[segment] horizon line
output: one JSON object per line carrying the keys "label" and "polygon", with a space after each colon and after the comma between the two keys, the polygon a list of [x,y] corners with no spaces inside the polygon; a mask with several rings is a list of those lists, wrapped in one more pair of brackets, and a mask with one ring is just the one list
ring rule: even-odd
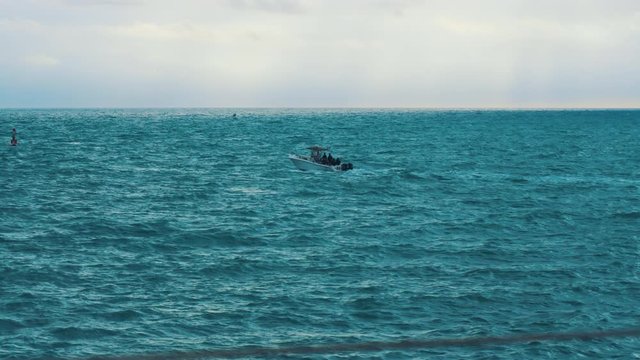
{"label": "horizon line", "polygon": [[0,110],[74,110],[107,109],[115,110],[170,109],[207,109],[230,110],[252,110],[275,109],[310,110],[318,109],[339,110],[421,110],[444,111],[458,111],[462,110],[471,111],[499,111],[501,110],[512,111],[578,110],[640,110],[640,107],[451,107],[407,106],[390,106],[386,107],[366,106],[260,106],[241,106],[237,107],[229,106],[50,106],[43,106],[25,107],[21,106],[9,107],[0,107]]}

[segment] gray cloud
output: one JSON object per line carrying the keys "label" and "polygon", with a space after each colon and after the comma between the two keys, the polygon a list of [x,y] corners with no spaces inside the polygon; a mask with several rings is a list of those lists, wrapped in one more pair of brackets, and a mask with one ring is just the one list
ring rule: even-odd
{"label": "gray cloud", "polygon": [[63,5],[82,6],[125,6],[140,5],[144,4],[143,0],[53,0],[56,2]]}
{"label": "gray cloud", "polygon": [[255,10],[278,13],[296,14],[305,12],[308,6],[307,1],[303,0],[225,0],[226,5],[237,10]]}
{"label": "gray cloud", "polygon": [[561,2],[546,0],[397,0],[309,0],[293,1],[257,0],[200,0],[108,1],[50,0],[14,2],[0,2],[0,36],[3,40],[3,52],[0,58],[0,106],[372,106],[503,107],[640,106],[640,5],[637,1],[569,0]]}

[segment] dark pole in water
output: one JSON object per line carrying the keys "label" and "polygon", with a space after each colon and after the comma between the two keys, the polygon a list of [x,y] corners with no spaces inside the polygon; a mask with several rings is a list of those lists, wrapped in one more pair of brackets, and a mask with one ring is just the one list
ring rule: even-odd
{"label": "dark pole in water", "polygon": [[15,128],[13,128],[12,131],[12,135],[11,144],[12,146],[16,146],[17,144],[17,133]]}

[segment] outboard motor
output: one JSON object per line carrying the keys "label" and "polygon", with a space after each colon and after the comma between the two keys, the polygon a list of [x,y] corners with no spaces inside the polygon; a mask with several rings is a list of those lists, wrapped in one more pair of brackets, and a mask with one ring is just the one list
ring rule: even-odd
{"label": "outboard motor", "polygon": [[352,163],[344,163],[340,165],[342,167],[340,167],[342,171],[345,171],[353,169],[353,167]]}

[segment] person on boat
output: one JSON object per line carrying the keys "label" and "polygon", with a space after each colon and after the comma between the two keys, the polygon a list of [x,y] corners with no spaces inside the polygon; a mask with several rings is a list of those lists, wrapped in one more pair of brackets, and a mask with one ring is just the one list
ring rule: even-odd
{"label": "person on boat", "polygon": [[329,165],[334,165],[334,159],[331,154],[331,152],[328,156],[327,161]]}
{"label": "person on boat", "polygon": [[323,153],[323,155],[321,159],[321,163],[323,164],[327,164],[327,157],[326,153]]}

